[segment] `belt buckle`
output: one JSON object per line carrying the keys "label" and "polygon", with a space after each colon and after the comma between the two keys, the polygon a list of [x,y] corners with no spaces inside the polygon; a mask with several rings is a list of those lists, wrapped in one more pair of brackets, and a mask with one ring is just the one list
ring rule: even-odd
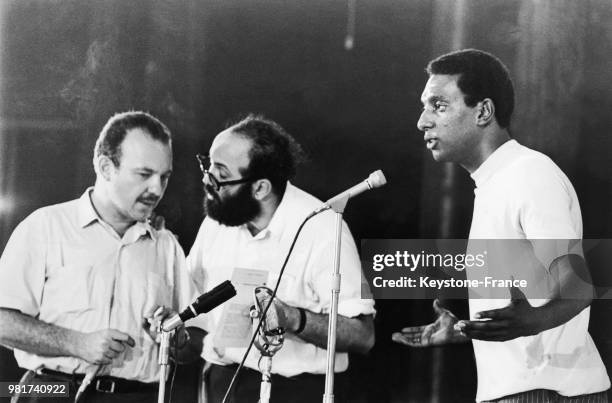
{"label": "belt buckle", "polygon": [[[114,393],[116,384],[113,380],[98,379],[97,378],[95,387],[96,391],[106,393]],[[108,387],[105,386],[110,386]]]}

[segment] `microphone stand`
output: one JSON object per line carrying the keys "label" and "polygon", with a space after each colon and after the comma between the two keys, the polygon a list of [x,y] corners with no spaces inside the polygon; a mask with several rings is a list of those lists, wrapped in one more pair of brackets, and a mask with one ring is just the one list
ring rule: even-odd
{"label": "microphone stand", "polygon": [[264,355],[263,351],[261,358],[262,362],[259,366],[260,371],[262,375],[262,378],[260,386],[260,392],[259,403],[269,403],[271,395],[271,381],[272,359],[272,355]]}
{"label": "microphone stand", "polygon": [[342,223],[343,213],[349,198],[351,194],[348,194],[329,204],[328,208],[333,210],[336,214],[334,256],[333,265],[331,293],[331,307],[329,315],[327,347],[327,362],[325,380],[325,389],[323,397],[323,403],[334,403],[334,396],[333,392],[334,384],[335,354],[336,348],[337,326],[338,305],[341,281],[340,266],[341,239],[342,235]]}
{"label": "microphone stand", "polygon": [[[255,347],[259,350],[261,355],[258,367],[262,375],[260,386],[260,392],[259,403],[270,403],[272,381],[272,357],[283,347],[284,339],[284,330],[281,328],[269,329],[265,321],[264,311],[257,297],[258,292],[263,292],[273,296],[273,291],[266,287],[256,287],[254,290],[254,304],[251,308],[249,314],[253,322],[254,329],[258,336],[254,339]],[[262,322],[260,327],[257,321]],[[268,303],[273,304],[272,299]]]}
{"label": "microphone stand", "polygon": [[163,330],[160,322],[159,330],[161,333],[161,340],[159,350],[158,359],[158,363],[160,366],[160,373],[158,395],[158,403],[164,403],[165,397],[166,380],[168,371],[169,360],[170,342],[172,336],[175,330],[167,331]]}
{"label": "microphone stand", "polygon": [[175,333],[175,329],[180,326],[186,321],[203,313],[208,312],[236,295],[236,291],[230,281],[225,281],[208,292],[201,295],[186,309],[182,312],[160,322],[157,327],[157,331],[161,338],[158,357],[158,363],[160,366],[160,377],[159,384],[158,403],[164,403],[166,382],[170,349],[170,342],[171,338]]}

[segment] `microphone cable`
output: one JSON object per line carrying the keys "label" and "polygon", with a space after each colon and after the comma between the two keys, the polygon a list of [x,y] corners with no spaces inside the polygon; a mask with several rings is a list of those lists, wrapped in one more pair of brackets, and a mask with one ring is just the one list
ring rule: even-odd
{"label": "microphone cable", "polygon": [[325,210],[311,212],[302,222],[298,228],[288,251],[281,269],[270,299],[264,309],[261,317],[247,347],[246,351],[237,369],[236,369],[222,401],[222,403],[226,403],[232,388],[251,350],[255,340],[270,307],[274,300],[284,272],[289,259],[296,243],[299,235],[307,221]]}
{"label": "microphone cable", "polygon": [[[168,403],[172,403],[172,396],[174,385],[176,374],[178,367],[178,362],[176,358],[174,358],[170,357],[170,359],[173,363],[172,368],[172,374],[171,379],[168,396]],[[177,332],[172,339],[172,343],[174,346],[175,355],[178,355],[178,332]]]}

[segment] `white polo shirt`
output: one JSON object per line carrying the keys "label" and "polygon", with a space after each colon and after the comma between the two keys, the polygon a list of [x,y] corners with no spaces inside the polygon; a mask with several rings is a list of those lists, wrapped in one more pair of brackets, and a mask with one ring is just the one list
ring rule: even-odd
{"label": "white polo shirt", "polygon": [[[302,220],[311,212],[322,205],[321,201],[288,183],[285,193],[267,228],[253,237],[246,226],[226,227],[207,217],[203,222],[187,260],[190,271],[200,291],[205,292],[225,280],[230,279],[235,268],[263,270],[269,272],[267,286],[273,288],[293,238]],[[332,212],[328,211],[313,218],[304,226],[289,261],[277,294],[281,300],[292,306],[299,307],[318,313],[328,313],[331,305],[331,276],[333,264],[335,217]],[[342,283],[339,299],[339,314],[347,317],[374,314],[374,300],[361,298],[362,275],[360,261],[355,244],[347,225],[343,223],[342,233],[341,266]],[[292,334],[286,334],[284,346],[273,358],[272,372],[288,377],[303,373],[325,374],[326,364],[326,350],[304,341]],[[203,359],[223,366],[240,362],[246,349],[233,347],[219,348],[214,341],[222,310],[217,308],[207,316],[209,334],[205,337]],[[346,370],[348,363],[348,353],[337,353],[335,371],[340,372]],[[259,352],[253,347],[245,366],[258,370]]]}
{"label": "white polo shirt", "polygon": [[[476,184],[474,209],[469,239],[582,239],[582,221],[578,199],[571,183],[559,168],[545,155],[525,147],[514,140],[510,140],[501,146],[471,175]],[[533,336],[522,337],[504,342],[473,341],[478,377],[477,401],[490,400],[516,393],[536,389],[551,389],[566,397],[603,391],[610,387],[610,382],[603,363],[588,331],[590,307],[585,309],[565,324]],[[504,307],[510,300],[469,299],[471,316],[479,311]],[[567,253],[567,249],[539,248],[537,241],[534,246],[536,254],[546,267],[556,258]],[[546,301],[529,301],[534,305],[540,305]]]}
{"label": "white polo shirt", "polygon": [[[158,305],[164,305],[177,311],[187,306],[197,294],[186,269],[183,251],[173,235],[168,230],[156,231],[145,223],[136,223],[120,238],[112,228],[98,217],[90,201],[90,187],[80,199],[39,209],[26,218],[14,231],[0,259],[0,307],[15,309],[45,322],[83,332],[112,328],[129,334],[137,343],[113,361],[112,365],[103,367],[100,374],[147,382],[155,382],[159,379],[158,346],[143,329],[143,316]],[[21,367],[33,370],[43,367],[67,373],[85,373],[92,365],[73,357],[44,357],[15,349],[16,360]]]}

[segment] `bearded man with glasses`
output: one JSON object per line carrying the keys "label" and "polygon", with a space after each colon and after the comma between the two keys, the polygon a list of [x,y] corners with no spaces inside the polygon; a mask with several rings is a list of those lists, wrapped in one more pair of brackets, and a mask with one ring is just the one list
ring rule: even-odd
{"label": "bearded man with glasses", "polygon": [[[198,155],[198,160],[203,174],[205,218],[188,257],[189,270],[200,292],[205,292],[224,280],[232,279],[239,270],[263,273],[267,287],[273,287],[298,227],[311,212],[322,205],[322,201],[290,184],[303,153],[297,142],[277,123],[259,116],[250,115],[216,136],[207,156]],[[286,331],[284,345],[275,355],[272,370],[271,402],[310,402],[320,400],[324,391],[328,314],[331,303],[331,268],[333,261],[335,215],[329,211],[312,218],[304,227],[296,243],[272,306],[279,327]],[[373,314],[374,302],[370,299],[361,299],[361,265],[355,244],[347,225],[343,223],[341,258],[342,287],[340,292],[336,366],[336,373],[344,372],[348,366],[348,352],[366,353],[374,344]],[[229,324],[239,328],[242,320],[250,327],[250,319],[243,314],[224,315],[225,307],[211,312],[204,344],[203,357],[207,363],[203,374],[205,402],[218,402],[222,400],[234,372],[246,351],[245,346],[228,343],[223,327]],[[259,352],[251,350],[244,369],[233,388],[229,401],[255,401],[259,395],[261,375],[258,371]],[[336,402],[342,402],[343,376],[336,376]]]}
{"label": "bearded man with glasses", "polygon": [[215,176],[207,167],[213,168],[211,162],[210,157],[199,154],[197,156],[203,176],[203,181],[206,192],[206,197],[204,203],[206,214],[210,217],[227,226],[236,226],[244,223],[257,215],[260,211],[257,201],[252,197],[248,186],[238,186],[234,194],[229,193],[222,202],[220,196],[221,187],[248,183],[261,178],[256,178],[249,176],[238,179],[230,180],[219,180]]}

